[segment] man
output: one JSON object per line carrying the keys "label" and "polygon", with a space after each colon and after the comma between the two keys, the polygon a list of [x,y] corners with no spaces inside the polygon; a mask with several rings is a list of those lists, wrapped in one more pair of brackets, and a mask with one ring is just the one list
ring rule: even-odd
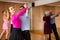
{"label": "man", "polygon": [[[56,26],[55,19],[55,18],[59,16],[60,13],[56,14],[54,14],[52,10],[50,10],[51,22],[51,27],[54,33],[56,40],[59,40],[59,38]],[[51,35],[49,35],[49,39],[51,39]]]}
{"label": "man", "polygon": [[[22,29],[21,27],[23,38],[26,40],[31,40],[30,35],[30,31],[29,33],[30,27],[30,15],[28,13],[28,8],[25,14],[21,16],[22,24]],[[24,7],[22,6],[19,8],[22,9]]]}

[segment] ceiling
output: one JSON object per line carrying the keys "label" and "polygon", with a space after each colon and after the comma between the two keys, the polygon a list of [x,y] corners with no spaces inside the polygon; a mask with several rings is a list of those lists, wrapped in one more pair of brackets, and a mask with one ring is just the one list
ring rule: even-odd
{"label": "ceiling", "polygon": [[49,6],[60,6],[60,1],[58,2],[47,4]]}
{"label": "ceiling", "polygon": [[36,0],[0,0],[0,1],[7,2],[13,2],[20,3],[31,2],[38,1]]}

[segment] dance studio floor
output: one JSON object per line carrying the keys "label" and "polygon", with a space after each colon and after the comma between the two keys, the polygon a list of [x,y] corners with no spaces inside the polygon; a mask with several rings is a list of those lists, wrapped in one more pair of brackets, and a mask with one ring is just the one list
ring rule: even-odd
{"label": "dance studio floor", "polygon": [[[44,36],[43,33],[39,32],[35,33],[37,32],[31,32],[31,40],[44,40]],[[55,38],[53,34],[52,35],[52,40],[55,40]],[[60,35],[60,27],[58,30],[58,31]],[[3,40],[5,39],[5,34],[2,39]],[[1,33],[1,32],[0,31],[0,33]]]}
{"label": "dance studio floor", "polygon": [[[34,40],[44,40],[44,35],[41,33],[31,33],[31,39]],[[54,34],[52,32],[52,40],[55,40]],[[58,32],[60,36],[60,28],[58,28]]]}

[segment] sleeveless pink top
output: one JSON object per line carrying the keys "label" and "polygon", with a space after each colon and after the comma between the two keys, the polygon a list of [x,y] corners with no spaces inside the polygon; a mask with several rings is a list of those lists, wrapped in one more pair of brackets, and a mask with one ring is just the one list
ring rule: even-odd
{"label": "sleeveless pink top", "polygon": [[8,29],[9,25],[8,27],[8,19],[4,19],[3,17],[3,29]]}

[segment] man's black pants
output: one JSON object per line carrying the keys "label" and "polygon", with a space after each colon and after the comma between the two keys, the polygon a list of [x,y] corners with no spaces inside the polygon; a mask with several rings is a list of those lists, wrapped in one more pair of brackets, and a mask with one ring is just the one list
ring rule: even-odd
{"label": "man's black pants", "polygon": [[13,24],[11,24],[10,33],[12,32],[13,28]]}
{"label": "man's black pants", "polygon": [[31,40],[30,35],[30,34],[29,30],[24,30],[26,31],[22,31],[23,39],[26,40]]}
{"label": "man's black pants", "polygon": [[[59,40],[59,36],[57,30],[55,22],[54,24],[51,24],[51,27],[54,33],[56,40]],[[49,39],[51,39],[51,33],[49,36]]]}

